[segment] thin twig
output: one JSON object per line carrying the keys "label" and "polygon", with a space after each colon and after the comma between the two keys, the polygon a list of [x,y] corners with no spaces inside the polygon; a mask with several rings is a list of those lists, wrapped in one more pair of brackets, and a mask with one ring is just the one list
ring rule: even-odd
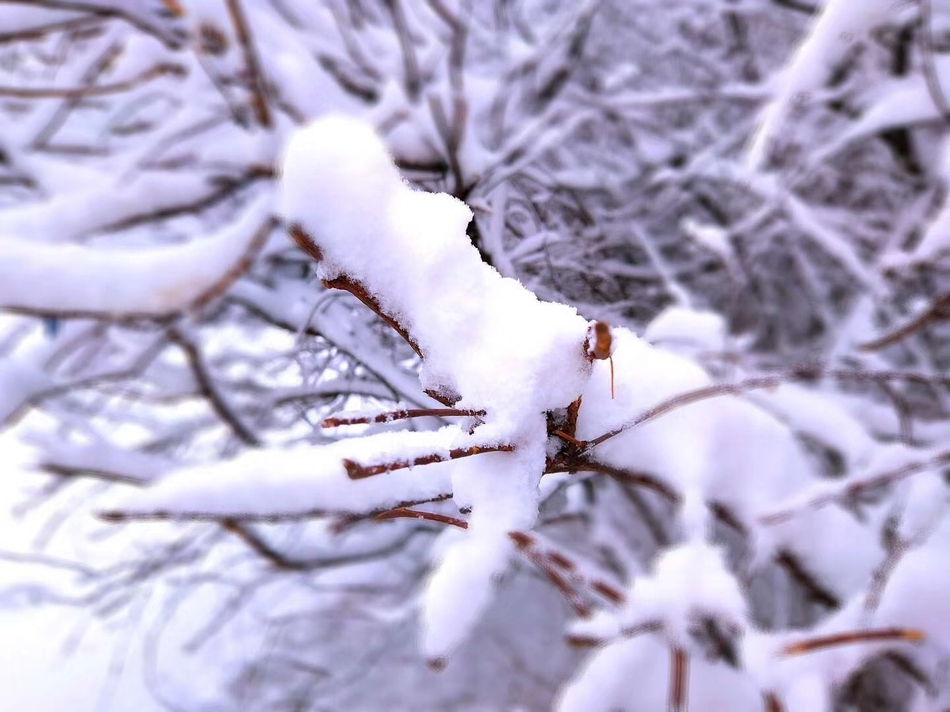
{"label": "thin twig", "polygon": [[859,348],[863,351],[876,351],[895,344],[911,336],[933,322],[947,320],[950,316],[950,294],[946,294],[939,297],[920,314],[893,330],[871,341],[860,344]]}
{"label": "thin twig", "polygon": [[175,64],[160,64],[141,73],[137,76],[129,79],[107,84],[68,88],[44,87],[20,87],[0,86],[0,97],[9,97],[23,99],[35,99],[52,98],[75,99],[99,96],[128,91],[140,84],[162,76],[183,76],[188,73],[185,67]]}
{"label": "thin twig", "polygon": [[421,409],[408,409],[391,411],[371,416],[337,416],[325,418],[320,427],[329,428],[351,425],[377,423],[387,423],[399,420],[423,417],[481,417],[485,415],[485,411],[479,410],[448,408],[425,408]]}
{"label": "thin twig", "polygon": [[286,511],[275,513],[261,513],[251,512],[223,514],[205,511],[182,511],[178,512],[163,510],[144,512],[132,512],[120,510],[103,510],[96,513],[99,519],[112,523],[120,523],[130,521],[169,521],[218,522],[223,520],[243,522],[255,522],[273,524],[326,518],[334,516],[345,517],[344,525],[372,518],[379,514],[395,508],[410,507],[433,502],[444,501],[452,496],[446,493],[428,498],[401,501],[393,507],[385,507],[361,513],[356,513],[322,508],[297,511]]}
{"label": "thin twig", "polygon": [[404,518],[410,518],[436,522],[453,526],[463,529],[468,529],[468,522],[458,518],[436,513],[421,511],[403,507],[386,511],[376,515],[374,519],[381,520]]}
{"label": "thin twig", "polygon": [[593,448],[611,438],[681,407],[709,399],[725,396],[736,396],[755,390],[774,389],[786,383],[797,381],[811,381],[821,378],[829,378],[848,381],[877,383],[902,380],[929,384],[938,383],[944,385],[950,384],[950,376],[912,371],[887,370],[881,371],[869,371],[842,369],[825,369],[819,365],[804,364],[782,373],[754,377],[736,383],[716,384],[678,394],[641,413],[632,420],[585,443],[585,452],[590,452]]}
{"label": "thin twig", "polygon": [[779,524],[789,520],[801,511],[816,509],[844,500],[853,498],[868,490],[894,483],[913,475],[926,471],[940,468],[950,463],[950,450],[939,453],[931,458],[918,461],[874,475],[844,483],[838,490],[814,497],[803,504],[777,511],[759,517],[759,523],[767,526]]}
{"label": "thin twig", "polygon": [[202,395],[206,398],[212,409],[240,440],[247,446],[256,447],[261,445],[261,440],[242,419],[220,391],[202,354],[195,340],[184,330],[175,325],[168,329],[169,339],[180,347],[186,356]]}
{"label": "thin twig", "polygon": [[384,473],[412,467],[468,457],[490,452],[510,452],[514,450],[514,446],[507,444],[488,444],[485,445],[451,449],[445,452],[430,454],[416,457],[409,460],[398,460],[372,465],[364,465],[354,460],[345,457],[342,462],[350,479],[363,479]]}
{"label": "thin twig", "polygon": [[265,128],[272,127],[272,121],[266,98],[266,86],[263,72],[259,57],[251,35],[251,31],[242,6],[239,0],[225,0],[228,11],[243,51],[245,62],[249,76],[252,96],[252,104],[258,123]]}
{"label": "thin twig", "polygon": [[541,572],[545,574],[554,586],[560,591],[571,606],[577,616],[584,618],[591,616],[591,609],[568,579],[558,570],[542,552],[537,549],[534,538],[523,532],[510,532],[509,536],[520,552],[534,564]]}
{"label": "thin twig", "polygon": [[686,712],[687,708],[688,675],[689,659],[688,654],[683,648],[673,645],[670,650],[671,661],[670,668],[669,703],[668,708],[670,712]]}
{"label": "thin twig", "polygon": [[898,641],[915,642],[922,642],[926,637],[923,631],[916,629],[894,628],[887,628],[883,629],[860,630],[820,636],[785,645],[781,650],[781,655],[790,656],[808,653],[825,648],[843,645],[871,642]]}

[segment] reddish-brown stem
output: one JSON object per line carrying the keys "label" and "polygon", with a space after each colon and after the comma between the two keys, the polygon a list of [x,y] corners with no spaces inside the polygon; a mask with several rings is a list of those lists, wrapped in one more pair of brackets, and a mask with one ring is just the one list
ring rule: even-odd
{"label": "reddish-brown stem", "polygon": [[[614,604],[621,605],[626,602],[626,597],[622,590],[615,586],[598,579],[583,575],[576,564],[565,554],[555,550],[547,549],[539,553],[552,565],[566,572],[574,583],[584,586]],[[510,535],[522,548],[530,546],[538,549],[538,542],[536,538],[522,532],[511,532]]]}
{"label": "reddish-brown stem", "polygon": [[950,295],[944,295],[936,300],[925,311],[889,332],[873,340],[859,345],[861,351],[876,351],[893,345],[915,334],[929,324],[947,318],[947,313],[950,308]]}
{"label": "reddish-brown stem", "polygon": [[556,566],[569,572],[573,572],[576,568],[575,564],[564,555],[555,551],[547,553],[549,560]]}
{"label": "reddish-brown stem", "polygon": [[[256,522],[272,524],[325,518],[335,516],[339,517],[330,527],[335,534],[341,532],[349,525],[371,518],[393,508],[387,508],[359,514],[323,509],[316,509],[293,512],[271,513],[257,513],[249,512],[233,514],[226,516],[215,512],[199,511],[177,512],[164,511],[138,512],[128,512],[120,510],[107,510],[96,512],[99,519],[110,523],[121,523],[131,521],[170,521],[217,522],[224,519],[240,522]],[[451,494],[446,493],[423,499],[406,500],[397,504],[395,508],[410,507],[449,499]]]}
{"label": "reddish-brown stem", "polygon": [[592,580],[589,587],[595,592],[617,605],[623,605],[626,601],[626,597],[623,592],[604,582],[597,580]]}
{"label": "reddish-brown stem", "polygon": [[[327,280],[323,280],[323,285],[327,288],[334,288],[349,292],[378,316],[407,342],[417,355],[422,359],[422,353],[419,347],[404,328],[392,317],[384,312],[375,298],[362,285],[342,276]],[[300,248],[313,259],[318,262],[323,261],[323,252],[312,236],[307,233],[301,225],[295,223],[289,227],[289,235]]]}
{"label": "reddish-brown stem", "polygon": [[436,522],[453,526],[463,529],[468,529],[468,524],[466,521],[453,517],[436,513],[415,510],[407,508],[397,508],[378,514],[375,518],[379,520],[402,518],[410,518],[419,519]]}
{"label": "reddish-brown stem", "polygon": [[295,223],[290,226],[288,230],[288,234],[298,246],[303,251],[314,260],[318,262],[323,261],[323,253],[312,237],[307,234],[300,225]]}
{"label": "reddish-brown stem", "polygon": [[672,503],[677,504],[680,500],[680,495],[676,490],[660,480],[645,473],[625,470],[602,463],[586,460],[580,460],[570,466],[553,465],[548,469],[549,473],[568,471],[588,471],[606,474],[619,480],[632,483],[654,491]]}
{"label": "reddish-brown stem", "polygon": [[579,448],[584,448],[584,443],[573,436],[561,430],[555,430],[554,435],[570,443]]}
{"label": "reddish-brown stem", "polygon": [[843,645],[870,642],[893,641],[922,642],[925,638],[925,634],[917,629],[887,628],[847,632],[811,638],[784,646],[781,651],[781,655],[790,656],[808,653],[825,648]]}
{"label": "reddish-brown stem", "polygon": [[764,712],[784,712],[784,707],[777,695],[774,692],[768,691],[763,694]]}
{"label": "reddish-brown stem", "polygon": [[579,617],[586,618],[590,616],[592,610],[582,599],[578,592],[564,575],[553,566],[549,558],[536,548],[534,538],[529,534],[517,531],[511,531],[509,536],[521,553],[533,563],[541,572],[545,574],[555,587],[560,591]]}
{"label": "reddish-brown stem", "polygon": [[323,280],[323,285],[327,288],[339,289],[350,293],[368,308],[375,313],[405,340],[419,357],[423,358],[420,348],[405,328],[392,317],[384,312],[374,297],[368,292],[364,286],[345,277]]}
{"label": "reddish-brown stem", "polygon": [[263,72],[259,57],[253,42],[249,23],[239,0],[225,0],[226,5],[239,42],[241,45],[248,74],[252,98],[252,104],[258,124],[265,128],[271,128],[272,121],[266,98],[266,89]]}
{"label": "reddish-brown stem", "polygon": [[687,712],[688,667],[688,655],[685,650],[677,646],[673,646],[670,651],[671,657],[669,694],[669,712]]}
{"label": "reddish-brown stem", "polygon": [[364,465],[348,458],[342,460],[348,475],[351,479],[361,479],[396,470],[471,456],[489,452],[511,452],[515,448],[509,444],[493,445],[472,446],[464,448],[455,448],[443,453],[434,453],[417,457],[410,460],[402,460],[372,465]]}
{"label": "reddish-brown stem", "polygon": [[485,415],[485,411],[481,410],[446,408],[431,408],[429,409],[408,409],[391,411],[372,416],[355,416],[351,417],[339,416],[326,418],[322,424],[323,429],[348,425],[379,423],[386,423],[398,420],[422,417],[462,417],[467,416],[480,417]]}
{"label": "reddish-brown stem", "polygon": [[[664,626],[661,620],[652,620],[622,629],[619,638],[622,639],[627,639],[648,633],[658,632],[662,631]],[[566,643],[573,647],[595,647],[615,641],[617,638],[610,638],[581,634],[570,634],[566,636]]]}

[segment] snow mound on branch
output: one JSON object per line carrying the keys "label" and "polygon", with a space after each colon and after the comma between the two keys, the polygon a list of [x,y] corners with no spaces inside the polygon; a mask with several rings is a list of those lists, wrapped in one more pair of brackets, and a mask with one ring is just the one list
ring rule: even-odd
{"label": "snow mound on branch", "polygon": [[543,302],[516,280],[505,278],[484,262],[465,230],[473,217],[469,207],[453,196],[415,191],[403,182],[384,143],[367,123],[342,116],[326,116],[299,130],[287,144],[281,168],[280,214],[314,241],[320,252],[320,276],[326,280],[343,279],[366,290],[384,312],[408,334],[423,356],[421,379],[426,389],[460,396],[457,407],[485,410],[484,422],[471,434],[483,442],[511,444],[515,452],[483,455],[449,465],[457,504],[473,508],[467,535],[448,546],[423,595],[424,651],[431,659],[445,658],[467,635],[491,599],[492,584],[506,570],[511,548],[507,532],[532,526],[537,514],[538,484],[545,465],[547,432],[544,412],[570,405],[583,391],[591,371],[585,348],[588,322],[566,305]]}
{"label": "snow mound on branch", "polygon": [[408,501],[436,498],[451,493],[449,463],[434,463],[422,468],[408,468],[388,472],[383,476],[351,481],[344,467],[343,459],[374,463],[438,452],[445,453],[464,439],[465,434],[452,426],[437,431],[413,433],[402,432],[384,433],[318,446],[250,450],[230,460],[188,467],[171,474],[152,487],[124,494],[116,502],[116,510],[130,514],[166,513],[177,516],[268,517],[292,516],[319,512],[364,514],[396,507]]}
{"label": "snow mound on branch", "polygon": [[[804,512],[791,520],[765,529],[757,525],[758,517],[771,509],[775,502],[800,496],[817,482],[811,467],[787,426],[765,410],[737,396],[719,396],[680,406],[600,443],[593,452],[594,459],[619,470],[650,473],[680,493],[698,493],[705,502],[721,505],[747,529],[755,545],[756,563],[761,563],[785,548],[795,554],[818,576],[835,584],[835,593],[846,595],[863,581],[880,555],[880,547],[862,531],[863,525],[838,507]],[[712,385],[709,375],[692,360],[652,345],[623,328],[613,330],[614,345],[615,394],[611,394],[609,364],[595,362],[577,422],[577,437],[587,441],[620,427],[671,398]],[[822,531],[823,547],[809,546],[816,531]]]}
{"label": "snow mound on branch", "polygon": [[187,308],[227,281],[229,271],[233,270],[270,225],[270,195],[266,192],[252,201],[235,221],[222,227],[209,237],[182,245],[165,245],[136,248],[109,249],[77,244],[54,245],[37,243],[26,239],[10,239],[0,233],[0,308],[53,313],[74,312],[101,315],[139,315],[164,316]]}
{"label": "snow mound on branch", "polygon": [[403,182],[383,142],[365,122],[341,116],[328,116],[300,130],[288,143],[282,166],[281,214],[313,237],[322,251],[321,276],[327,280],[344,276],[368,289],[386,312],[412,336],[424,356],[423,383],[429,388],[453,391],[463,396],[459,406],[485,409],[502,430],[514,431],[525,414],[539,414],[553,408],[565,407],[580,394],[590,371],[583,347],[588,323],[569,306],[541,301],[516,280],[505,278],[483,261],[465,231],[473,215],[467,206],[453,196],[414,191]]}

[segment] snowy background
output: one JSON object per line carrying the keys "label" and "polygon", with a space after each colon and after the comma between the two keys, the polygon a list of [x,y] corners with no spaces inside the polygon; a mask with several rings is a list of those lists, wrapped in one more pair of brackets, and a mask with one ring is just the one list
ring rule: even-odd
{"label": "snowy background", "polygon": [[950,592],[948,495],[950,256],[950,1],[671,0],[667,2],[523,0],[163,0],[13,1],[0,3],[0,702],[2,710],[600,710],[929,711],[950,707]]}

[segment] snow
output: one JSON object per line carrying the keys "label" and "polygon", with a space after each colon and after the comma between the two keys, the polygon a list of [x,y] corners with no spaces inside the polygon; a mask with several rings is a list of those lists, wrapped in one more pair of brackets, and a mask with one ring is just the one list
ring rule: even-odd
{"label": "snow", "polygon": [[782,133],[790,109],[797,98],[808,102],[821,90],[836,61],[848,50],[852,42],[861,42],[873,26],[894,11],[894,0],[867,0],[859,5],[847,0],[828,0],[796,54],[779,76],[773,79],[774,97],[763,110],[760,125],[748,149],[747,160],[749,166],[756,170],[764,167],[771,141]]}
{"label": "snow", "polygon": [[849,470],[863,466],[873,454],[876,443],[862,424],[841,405],[824,394],[795,384],[783,384],[769,391],[756,391],[749,394],[749,399],[771,412],[796,432],[807,435],[832,448],[843,456],[845,468]]}
{"label": "snow", "polygon": [[[665,642],[651,635],[642,635],[632,639],[611,644],[597,651],[574,678],[563,688],[554,709],[558,712],[632,712],[667,709],[669,699],[670,653]],[[688,695],[691,709],[760,712],[762,705],[761,693],[747,676],[720,662],[708,662],[698,655],[692,655],[689,662]]]}
{"label": "snow", "polygon": [[178,517],[201,516],[254,517],[259,518],[302,515],[315,512],[360,514],[390,509],[408,501],[434,498],[451,492],[450,463],[436,463],[420,467],[403,469],[356,481],[350,479],[343,465],[343,459],[354,459],[367,463],[385,462],[392,457],[411,456],[413,452],[424,454],[449,448],[461,431],[448,427],[439,431],[412,433],[381,433],[357,439],[340,441],[324,446],[249,450],[232,459],[179,469],[149,488],[120,494],[110,509],[131,514],[165,513]]}
{"label": "snow", "polygon": [[[428,660],[444,661],[470,634],[492,600],[493,590],[502,574],[507,568],[513,546],[504,528],[492,527],[475,513],[469,534],[450,545],[428,581],[423,595],[422,618],[422,653]],[[481,531],[487,524],[488,532]]]}
{"label": "snow", "polygon": [[20,408],[33,395],[43,390],[51,384],[51,379],[45,374],[33,363],[25,359],[15,358],[8,358],[0,361],[0,423],[4,422]]}
{"label": "snow", "polygon": [[644,332],[643,338],[656,345],[666,345],[665,342],[686,343],[713,352],[721,351],[725,348],[726,326],[722,316],[712,311],[690,309],[682,306],[670,306],[663,310],[649,323]]}
{"label": "snow", "polygon": [[76,244],[49,245],[0,235],[0,308],[37,312],[62,313],[166,315],[187,308],[217,284],[246,252],[269,218],[269,196],[263,195],[254,200],[243,212],[239,219],[206,238],[178,246],[145,247],[138,249],[107,249]]}
{"label": "snow", "polygon": [[722,549],[699,541],[673,547],[663,552],[654,565],[653,575],[638,579],[629,595],[628,609],[642,619],[661,619],[669,636],[679,644],[687,644],[687,629],[697,612],[708,615],[742,629],[746,618],[747,604],[739,583],[727,567]]}
{"label": "snow", "polygon": [[[297,133],[288,144],[282,166],[280,212],[289,223],[299,223],[322,249],[321,276],[329,280],[343,275],[369,288],[385,312],[395,318],[416,340],[424,357],[423,383],[430,388],[444,388],[462,395],[459,407],[486,408],[501,430],[514,429],[521,414],[567,406],[581,392],[589,371],[582,349],[588,325],[571,307],[540,301],[516,280],[505,278],[483,263],[464,230],[473,215],[466,205],[452,196],[414,191],[403,183],[383,143],[368,124],[337,115],[319,119]],[[505,378],[497,378],[503,363]]]}

